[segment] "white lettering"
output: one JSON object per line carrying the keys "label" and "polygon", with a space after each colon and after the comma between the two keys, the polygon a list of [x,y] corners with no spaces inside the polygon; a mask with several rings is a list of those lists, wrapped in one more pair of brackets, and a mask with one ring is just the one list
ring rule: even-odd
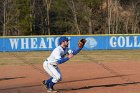
{"label": "white lettering", "polygon": [[10,39],[8,40],[10,40],[10,44],[13,50],[14,48],[17,49],[18,48],[18,44],[19,38],[14,39],[12,38]]}
{"label": "white lettering", "polygon": [[21,49],[29,49],[29,38],[21,38]]}
{"label": "white lettering", "polygon": [[[109,42],[111,47],[118,47],[116,46],[121,47],[140,47],[140,41],[138,41],[138,36],[123,36],[125,37],[121,36],[117,37],[113,36],[110,38],[110,42]],[[116,44],[115,45],[112,43],[116,42]]]}
{"label": "white lettering", "polygon": [[48,44],[49,45],[48,48],[52,48],[52,42],[54,42],[54,38],[47,38]]}
{"label": "white lettering", "polygon": [[128,36],[126,36],[126,47],[132,47],[133,45],[131,41],[130,43],[130,37]]}
{"label": "white lettering", "polygon": [[41,40],[39,48],[47,48],[45,42],[43,38],[41,38]]}
{"label": "white lettering", "polygon": [[119,37],[118,38],[118,46],[120,47],[124,47],[125,45],[125,38],[121,36]]}
{"label": "white lettering", "polygon": [[37,38],[31,38],[31,48],[37,48]]}
{"label": "white lettering", "polygon": [[112,43],[117,42],[116,39],[115,35],[114,37],[113,35],[110,39],[110,43],[111,47],[117,47],[115,46],[117,45]]}
{"label": "white lettering", "polygon": [[134,47],[140,47],[140,41],[138,44],[137,37],[138,36],[134,36]]}

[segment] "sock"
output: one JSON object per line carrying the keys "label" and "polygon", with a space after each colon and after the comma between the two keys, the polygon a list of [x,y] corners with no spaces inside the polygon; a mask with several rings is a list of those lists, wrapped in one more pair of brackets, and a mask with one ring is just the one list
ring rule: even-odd
{"label": "sock", "polygon": [[52,81],[53,77],[49,78],[51,79],[45,80],[45,85],[46,83],[48,87],[51,81]]}
{"label": "sock", "polygon": [[50,86],[48,87],[53,89],[53,86],[57,83],[55,83],[51,81],[49,85]]}

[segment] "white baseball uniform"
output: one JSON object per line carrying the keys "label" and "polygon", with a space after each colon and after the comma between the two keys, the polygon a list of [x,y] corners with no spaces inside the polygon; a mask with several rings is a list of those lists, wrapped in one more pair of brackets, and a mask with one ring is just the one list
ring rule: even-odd
{"label": "white baseball uniform", "polygon": [[72,53],[74,55],[75,55],[81,51],[79,50],[83,49],[79,47],[76,49],[74,49],[72,50],[67,47],[65,48],[64,49],[61,45],[62,42],[67,41],[68,44],[69,39],[66,37],[60,37],[58,44],[59,42],[59,46],[54,49],[49,57],[44,61],[43,66],[43,67],[47,73],[51,76],[48,80],[44,80],[42,83],[46,86],[45,87],[51,91],[55,90],[53,88],[53,87],[56,83],[62,80],[62,76],[59,67],[58,69],[58,64],[61,64],[69,60],[69,57],[65,57],[65,55]]}
{"label": "white baseball uniform", "polygon": [[59,67],[58,69],[58,64],[60,64],[66,62],[68,59],[69,61],[69,58],[65,58],[65,55],[68,54],[69,48],[65,48],[65,49],[60,46],[59,46],[53,50],[51,54],[47,59],[47,60],[44,61],[43,66],[43,67],[48,74],[52,77],[53,77],[52,82],[56,83],[57,82],[61,80],[62,80],[62,76]]}

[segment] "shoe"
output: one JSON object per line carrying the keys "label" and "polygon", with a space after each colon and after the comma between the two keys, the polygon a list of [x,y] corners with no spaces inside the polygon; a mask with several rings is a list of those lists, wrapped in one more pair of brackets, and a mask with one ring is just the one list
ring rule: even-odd
{"label": "shoe", "polygon": [[43,80],[42,83],[45,87],[46,88],[48,89],[48,87],[46,83],[45,84],[45,80]]}
{"label": "shoe", "polygon": [[51,88],[50,88],[46,91],[50,93],[54,93],[58,92],[58,91]]}

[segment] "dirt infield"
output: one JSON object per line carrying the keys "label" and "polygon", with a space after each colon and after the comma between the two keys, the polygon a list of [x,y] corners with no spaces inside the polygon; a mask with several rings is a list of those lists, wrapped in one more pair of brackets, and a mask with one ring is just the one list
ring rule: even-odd
{"label": "dirt infield", "polygon": [[[124,61],[122,62],[104,62],[103,64],[110,69],[106,69],[100,65],[95,63],[96,62],[78,63],[79,62],[73,63],[66,63],[62,65],[59,66],[61,70],[63,76],[63,80],[54,87],[60,91],[60,93],[140,93],[140,62],[136,61],[132,62]],[[41,81],[45,79],[48,79],[49,77],[44,71],[42,67],[42,64],[36,64],[33,66],[26,65],[18,66],[20,65],[12,66],[10,65],[0,66],[0,93],[47,93],[45,88],[41,85]],[[114,70],[112,71],[107,71],[109,70]]]}

